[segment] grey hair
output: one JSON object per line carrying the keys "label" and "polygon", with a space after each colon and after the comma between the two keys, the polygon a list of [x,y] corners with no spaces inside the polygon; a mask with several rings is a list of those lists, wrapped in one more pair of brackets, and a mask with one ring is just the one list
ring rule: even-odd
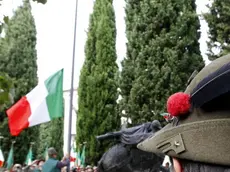
{"label": "grey hair", "polygon": [[229,166],[225,166],[210,164],[208,164],[196,162],[185,160],[179,160],[181,164],[183,169],[184,169],[183,172],[230,172],[230,168]]}

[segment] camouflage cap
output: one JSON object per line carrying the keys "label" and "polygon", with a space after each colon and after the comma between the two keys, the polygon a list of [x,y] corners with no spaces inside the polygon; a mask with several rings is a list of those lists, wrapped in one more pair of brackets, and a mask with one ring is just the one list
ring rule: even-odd
{"label": "camouflage cap", "polygon": [[189,85],[184,93],[188,95],[191,106],[187,112],[182,114],[174,113],[176,114],[171,122],[158,132],[151,137],[139,144],[138,143],[138,148],[144,151],[156,153],[164,153],[172,157],[207,163],[223,165],[230,165],[230,98],[230,55],[219,58],[203,68],[194,78]]}

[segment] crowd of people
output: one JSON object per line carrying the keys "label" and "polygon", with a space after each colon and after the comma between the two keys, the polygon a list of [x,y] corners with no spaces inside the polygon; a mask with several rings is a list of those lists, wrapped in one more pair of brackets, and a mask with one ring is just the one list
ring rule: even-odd
{"label": "crowd of people", "polygon": [[[35,160],[31,165],[27,166],[23,166],[19,164],[15,164],[12,169],[13,170],[1,169],[0,168],[0,172],[42,172],[45,170],[42,170],[42,165],[46,162],[42,160]],[[72,167],[70,170],[70,172],[97,172],[97,168],[95,165],[94,167],[87,165],[89,166],[83,167],[84,166],[78,167]],[[68,172],[68,167],[64,167],[59,170],[61,172]]]}
{"label": "crowd of people", "polygon": [[76,166],[70,167],[70,157],[67,153],[62,159],[61,161],[57,160],[57,153],[55,149],[53,148],[49,148],[48,150],[48,154],[49,158],[46,161],[42,159],[38,160],[34,160],[30,165],[26,165],[16,164],[9,170],[10,169],[0,169],[0,172],[97,172],[97,167],[95,166],[93,167],[88,165],[87,167],[81,166],[82,167]]}
{"label": "crowd of people", "polygon": [[72,168],[72,170],[70,171],[75,172],[97,172],[97,168],[95,165],[94,167],[87,165],[89,166],[83,167],[84,166],[80,167],[76,167]]}

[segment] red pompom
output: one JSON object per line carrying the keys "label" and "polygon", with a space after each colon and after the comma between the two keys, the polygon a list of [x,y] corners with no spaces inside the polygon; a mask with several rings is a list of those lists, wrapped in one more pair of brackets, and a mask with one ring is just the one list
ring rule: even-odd
{"label": "red pompom", "polygon": [[187,94],[182,92],[177,92],[179,93],[176,93],[172,95],[168,98],[167,105],[167,110],[170,115],[175,116],[179,116],[185,114],[189,112],[191,106],[190,101],[190,95]]}

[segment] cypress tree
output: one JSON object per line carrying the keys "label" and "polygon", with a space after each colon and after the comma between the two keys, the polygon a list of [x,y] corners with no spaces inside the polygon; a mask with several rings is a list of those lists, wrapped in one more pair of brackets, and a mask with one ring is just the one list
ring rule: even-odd
{"label": "cypress tree", "polygon": [[229,26],[230,18],[230,1],[216,0],[214,0],[212,4],[213,5],[208,6],[209,10],[209,13],[204,14],[204,18],[205,18],[208,24],[209,28],[209,34],[208,49],[208,54],[207,54],[210,60],[213,60],[223,55],[227,55],[230,51],[230,38],[229,40],[230,34],[230,24]]}
{"label": "cypress tree", "polygon": [[[15,95],[14,99],[16,103],[22,96],[26,94],[33,88],[37,85],[37,66],[36,62],[37,56],[35,45],[36,47],[36,31],[34,19],[31,12],[31,6],[28,0],[26,0],[14,13],[13,17],[10,20],[6,29],[6,34],[4,40],[4,44],[6,49],[4,59],[1,59],[0,71],[4,72],[9,75],[9,77],[13,79]],[[15,154],[14,159],[15,163],[22,163],[25,161],[29,146],[30,146],[30,142],[36,142],[38,134],[38,128],[36,127],[30,128],[24,131],[17,137],[11,137],[7,125],[7,118],[5,115],[1,115],[1,123],[0,128],[1,134],[6,138],[3,142],[2,148],[5,152],[5,153],[9,151],[12,139],[16,141],[14,149],[16,153]],[[34,149],[34,154],[36,154],[36,149]],[[9,104],[8,108],[11,106]]]}
{"label": "cypress tree", "polygon": [[98,150],[97,146],[95,136],[103,134],[117,129],[119,125],[120,121],[116,112],[117,88],[117,81],[118,67],[116,63],[116,55],[115,42],[116,38],[115,17],[112,4],[112,0],[95,0],[94,9],[90,19],[90,24],[88,34],[88,38],[86,43],[85,52],[86,58],[81,72],[78,93],[78,109],[77,132],[77,146],[87,141],[86,154],[86,162],[92,164],[96,164],[100,156],[108,146],[104,143]]}
{"label": "cypress tree", "polygon": [[[200,52],[198,40],[200,36],[199,30],[200,26],[196,10],[195,0],[180,0],[176,1],[172,0],[164,1],[158,0],[154,1],[148,0],[142,0],[136,3],[136,6],[133,5],[134,0],[127,0],[126,16],[127,15],[126,21],[127,25],[128,49],[127,57],[132,63],[124,65],[122,73],[124,74],[130,67],[130,65],[135,64],[134,76],[132,78],[132,85],[128,85],[125,82],[121,89],[122,97],[127,96],[126,100],[126,105],[123,110],[125,110],[131,118],[133,124],[137,124],[156,119],[162,120],[158,115],[166,110],[165,106],[167,98],[172,94],[179,91],[184,91],[187,80],[194,70],[200,70],[204,65]],[[136,9],[136,13],[134,14],[128,10],[132,10],[131,6]],[[133,24],[133,18],[135,18],[136,24]],[[126,82],[127,78],[121,79]]]}

